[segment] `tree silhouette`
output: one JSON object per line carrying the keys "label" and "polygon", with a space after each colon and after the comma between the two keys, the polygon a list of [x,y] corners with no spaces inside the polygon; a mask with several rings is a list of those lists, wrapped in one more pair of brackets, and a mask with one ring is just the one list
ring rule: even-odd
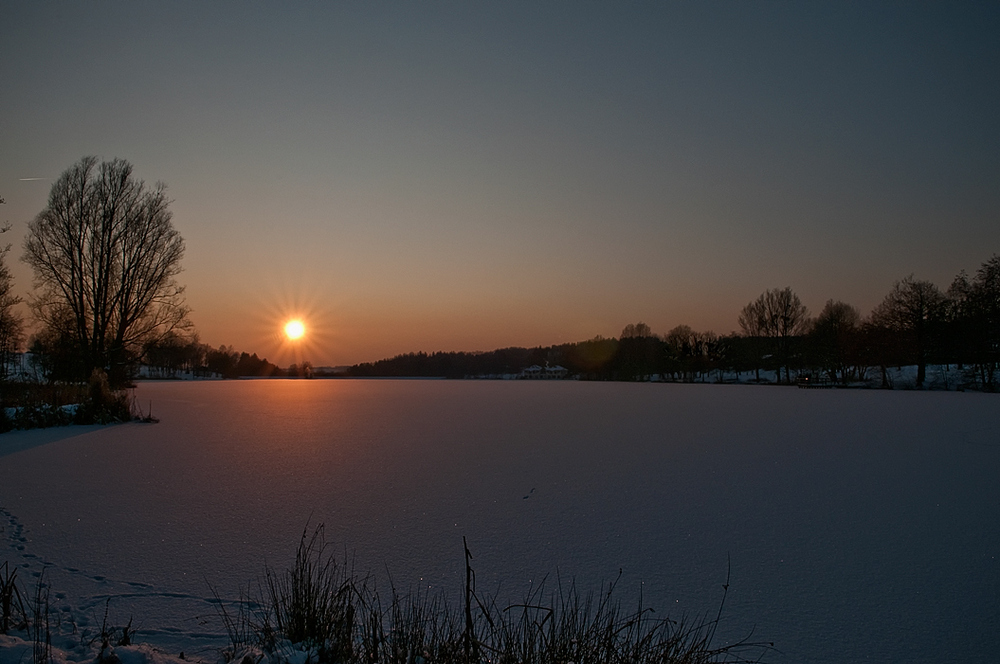
{"label": "tree silhouette", "polygon": [[971,280],[963,273],[956,278],[948,292],[950,315],[950,350],[959,361],[971,365],[973,378],[984,390],[997,391],[997,374],[1000,369],[1000,255],[995,255],[983,264]]}
{"label": "tree silhouette", "polygon": [[133,176],[132,164],[120,159],[98,163],[95,157],[85,157],[65,171],[52,186],[46,208],[30,223],[24,246],[23,260],[32,267],[38,292],[30,304],[39,320],[69,342],[78,356],[82,380],[95,368],[105,369],[115,385],[125,381],[145,342],[188,324],[180,286],[175,283],[184,251],[184,242],[172,224],[163,184],[150,188]]}
{"label": "tree silhouette", "polygon": [[640,321],[639,323],[633,324],[627,324],[623,329],[620,336],[621,339],[640,338],[650,337],[653,336],[650,326]]}
{"label": "tree silhouette", "polygon": [[679,325],[670,330],[663,339],[666,357],[663,370],[675,379],[679,376],[682,381],[691,381],[708,373],[717,363],[720,358],[721,344],[719,337],[713,332],[698,333],[686,325]]}
{"label": "tree silhouette", "polygon": [[808,311],[799,298],[789,287],[782,289],[769,289],[743,308],[737,321],[746,336],[766,338],[771,341],[770,345],[776,361],[776,379],[780,383],[780,370],[784,367],[787,382],[791,382],[789,365],[791,357],[791,340],[795,336],[803,333],[808,326]]}
{"label": "tree silhouette", "polygon": [[154,373],[164,377],[175,377],[179,371],[195,372],[203,365],[205,355],[208,349],[198,342],[198,338],[196,334],[189,337],[171,331],[156,339],[151,340],[144,345],[143,354],[143,361]]}
{"label": "tree silhouette", "polygon": [[649,325],[641,322],[634,324],[629,324],[624,327],[620,336],[618,348],[612,364],[613,375],[616,379],[627,380],[648,379],[653,373],[657,373],[662,362],[662,342],[654,336]]}
{"label": "tree silhouette", "polygon": [[[13,279],[6,262],[6,256],[10,249],[10,244],[0,247],[0,379],[7,378],[11,361],[21,343],[23,335],[22,319],[15,309],[16,305],[21,302],[21,298],[13,293]],[[0,234],[6,233],[10,228],[9,224],[4,224],[0,229]],[[6,200],[0,195],[0,204],[4,204]]]}
{"label": "tree silhouette", "polygon": [[814,322],[809,336],[812,343],[813,362],[826,372],[832,381],[845,383],[851,378],[860,378],[857,368],[859,364],[857,351],[861,321],[860,311],[849,304],[839,301],[828,300],[826,304]]}
{"label": "tree silhouette", "polygon": [[891,291],[872,313],[871,319],[873,324],[896,333],[909,352],[910,360],[915,361],[918,371],[916,381],[917,387],[921,387],[925,381],[928,356],[931,347],[935,324],[940,323],[944,319],[946,298],[932,282],[916,280],[911,275],[895,283]]}

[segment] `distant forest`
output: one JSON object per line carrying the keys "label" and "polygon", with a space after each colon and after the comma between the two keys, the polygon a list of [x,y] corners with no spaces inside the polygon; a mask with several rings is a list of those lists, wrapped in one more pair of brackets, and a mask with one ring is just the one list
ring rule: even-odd
{"label": "distant forest", "polygon": [[253,353],[237,351],[231,346],[212,347],[194,340],[187,340],[177,335],[169,335],[144,346],[143,361],[148,368],[152,377],[174,377],[180,372],[190,372],[197,376],[221,376],[225,378],[301,376],[310,375],[312,370],[311,363],[305,362],[301,366],[294,364],[284,369]]}
{"label": "distant forest", "polygon": [[[867,318],[849,303],[830,300],[814,318],[790,288],[767,290],[743,308],[738,317],[741,332],[723,336],[680,325],[659,336],[644,323],[628,324],[617,338],[596,337],[585,341],[533,348],[512,347],[485,352],[417,352],[350,367],[344,375],[359,377],[498,377],[514,375],[533,365],[565,368],[569,376],[592,380],[646,381],[655,375],[661,380],[680,381],[723,380],[725,376],[748,374],[755,381],[790,384],[804,375],[835,385],[874,380],[889,388],[889,367],[916,366],[916,386],[924,385],[927,365],[952,365],[961,370],[967,387],[996,392],[1000,357],[1000,256],[994,255],[971,277],[961,272],[945,292],[930,282],[907,277],[898,282]],[[146,348],[146,363],[166,369],[193,367],[225,376],[308,375],[313,371],[308,363],[283,370],[263,359],[224,347],[217,349],[168,342]]]}

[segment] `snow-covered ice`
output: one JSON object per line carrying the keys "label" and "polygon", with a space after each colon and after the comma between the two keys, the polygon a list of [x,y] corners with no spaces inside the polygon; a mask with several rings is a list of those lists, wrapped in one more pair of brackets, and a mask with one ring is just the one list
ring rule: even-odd
{"label": "snow-covered ice", "polygon": [[753,629],[755,638],[776,642],[772,662],[913,661],[984,661],[1000,650],[1000,527],[1000,396],[973,393],[812,390],[778,387],[567,382],[318,380],[142,383],[136,397],[161,423],[7,433],[0,438],[0,559],[18,565],[26,582],[45,565],[60,625],[77,635],[99,629],[108,597],[111,624],[122,625],[134,615],[139,637],[168,653],[211,658],[224,639],[209,585],[231,598],[267,564],[287,565],[306,524],[326,523],[328,538],[351,553],[357,568],[402,587],[440,589],[457,594],[463,580],[462,535],[472,548],[480,588],[515,599],[548,574],[594,587],[619,575],[623,598],[639,593],[662,615],[715,611],[731,559],[732,577],[720,639],[733,640]]}

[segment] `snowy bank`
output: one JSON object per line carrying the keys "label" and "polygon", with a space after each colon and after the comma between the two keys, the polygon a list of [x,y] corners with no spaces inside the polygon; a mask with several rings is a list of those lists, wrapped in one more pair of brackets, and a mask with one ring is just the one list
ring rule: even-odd
{"label": "snowy bank", "polygon": [[[182,653],[175,655],[165,653],[151,646],[143,644],[102,648],[100,643],[88,644],[78,637],[76,643],[69,637],[62,639],[56,639],[48,653],[48,661],[52,664],[91,664],[98,662],[105,664],[189,664],[193,661],[198,662],[214,661],[200,658],[188,658]],[[35,658],[35,643],[16,636],[0,635],[0,664],[31,664]]]}

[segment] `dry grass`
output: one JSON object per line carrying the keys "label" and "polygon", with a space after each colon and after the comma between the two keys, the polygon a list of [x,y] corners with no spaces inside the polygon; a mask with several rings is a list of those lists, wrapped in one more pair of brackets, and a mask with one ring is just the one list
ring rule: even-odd
{"label": "dry grass", "polygon": [[462,606],[451,606],[442,595],[400,594],[393,587],[383,598],[370,577],[356,575],[346,562],[329,555],[321,526],[311,533],[303,532],[292,568],[280,573],[268,567],[254,594],[248,589],[230,609],[220,600],[220,611],[231,640],[224,658],[245,661],[248,653],[258,652],[280,661],[292,659],[292,651],[307,651],[309,661],[322,663],[453,664],[702,664],[728,662],[757,662],[774,644],[744,641],[724,646],[713,645],[726,596],[714,618],[703,616],[692,620],[658,617],[640,602],[627,610],[616,597],[615,583],[605,585],[600,592],[580,594],[575,584],[558,582],[550,593],[542,584],[517,604],[502,606],[494,598],[481,596],[476,589],[470,551],[466,548],[466,582]]}
{"label": "dry grass", "polygon": [[24,599],[17,580],[17,568],[12,568],[6,560],[0,568],[0,634],[6,634],[11,630],[18,630],[25,629],[28,614],[25,607]]}

